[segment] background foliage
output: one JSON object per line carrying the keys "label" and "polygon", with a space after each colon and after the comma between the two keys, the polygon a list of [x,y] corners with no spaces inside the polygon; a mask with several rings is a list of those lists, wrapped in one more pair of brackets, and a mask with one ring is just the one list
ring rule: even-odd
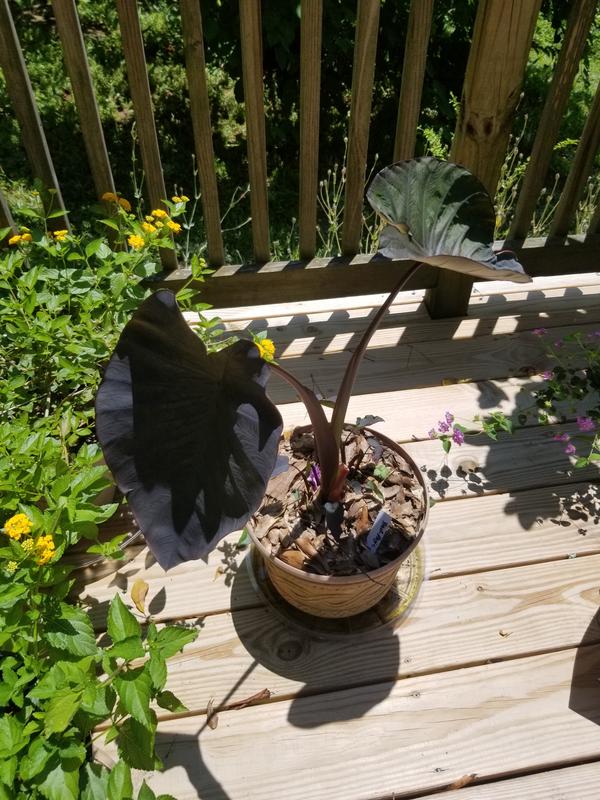
{"label": "background foliage", "polygon": [[[262,2],[271,234],[275,255],[293,255],[297,246],[293,218],[297,215],[300,11],[298,0]],[[250,257],[249,198],[246,192],[247,175],[238,7],[236,0],[202,0],[208,78],[222,208],[226,208],[235,192],[240,199],[228,213],[226,244],[230,260]],[[76,222],[88,219],[94,194],[91,178],[79,169],[85,158],[75,104],[65,72],[50,2],[10,0],[65,201]],[[139,5],[168,195],[179,189],[191,194],[193,179],[193,146],[178,3],[167,0],[140,0]],[[78,0],[78,5],[118,190],[130,196],[133,191],[131,175],[135,128],[132,104],[128,91],[114,0]],[[417,151],[442,155],[451,140],[477,5],[476,0],[455,0],[435,4]],[[326,180],[336,164],[341,172],[350,96],[356,0],[329,0],[324,6],[322,75],[320,176]],[[382,0],[368,166],[391,162],[409,2]],[[528,67],[523,96],[514,122],[514,134],[522,132],[511,177],[518,178],[528,155],[571,5],[568,0],[544,0]],[[556,151],[548,179],[549,191],[558,173],[558,189],[566,175],[600,71],[600,48],[594,28],[559,137],[565,144]],[[25,199],[30,180],[17,125],[0,76],[0,181],[14,203]],[[323,213],[323,241],[329,241],[327,213]],[[204,240],[200,225],[194,231],[196,243]]]}

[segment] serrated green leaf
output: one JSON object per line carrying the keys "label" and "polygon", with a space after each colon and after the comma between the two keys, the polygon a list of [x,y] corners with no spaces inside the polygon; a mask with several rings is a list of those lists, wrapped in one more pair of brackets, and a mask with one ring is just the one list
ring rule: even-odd
{"label": "serrated green leaf", "polygon": [[131,771],[129,765],[123,761],[118,761],[116,765],[112,769],[108,781],[108,800],[131,800],[133,796],[133,786],[131,776]]}
{"label": "serrated green leaf", "polygon": [[24,725],[11,715],[5,715],[0,720],[0,758],[9,758],[16,754],[28,744],[29,738],[24,731]]}
{"label": "serrated green leaf", "polygon": [[28,751],[21,759],[19,767],[19,773],[21,778],[26,781],[30,780],[42,771],[51,757],[55,752],[55,748],[42,738],[38,737],[31,744]]}
{"label": "serrated green leaf", "polygon": [[111,725],[106,731],[104,739],[105,743],[107,744],[111,742],[116,739],[119,733],[119,728],[115,725]]}
{"label": "serrated green leaf", "polygon": [[146,727],[133,718],[128,718],[121,726],[117,740],[119,754],[131,767],[144,770],[152,770],[156,768],[157,760],[154,754],[154,740],[155,736],[154,729]]}
{"label": "serrated green leaf", "polygon": [[50,734],[64,731],[81,705],[81,692],[74,692],[67,688],[57,692],[55,696],[51,699],[45,711],[44,724],[46,733]]}
{"label": "serrated green leaf", "polygon": [[163,656],[158,652],[154,650],[150,652],[150,658],[146,664],[146,668],[151,679],[154,690],[159,691],[163,689],[167,680],[167,667]]}
{"label": "serrated green leaf", "polygon": [[38,788],[42,795],[49,800],[77,800],[79,793],[79,769],[71,770],[65,770],[60,760],[55,767],[49,771],[42,782],[38,784]]}
{"label": "serrated green leaf", "polygon": [[155,793],[152,790],[146,783],[144,780],[137,797],[137,800],[157,800]]}
{"label": "serrated green leaf", "polygon": [[106,650],[106,654],[112,658],[121,658],[127,661],[144,657],[145,651],[141,639],[136,637],[131,637],[119,641]]}
{"label": "serrated green leaf", "polygon": [[108,789],[108,782],[109,774],[107,769],[103,766],[97,763],[87,763],[84,768],[83,777],[83,790],[81,796],[81,800],[106,800]]}
{"label": "serrated green leaf", "polygon": [[193,629],[176,626],[166,626],[158,631],[156,639],[153,645],[165,659],[167,659],[179,652],[185,645],[193,641],[197,638],[198,632]]}
{"label": "serrated green leaf", "polygon": [[140,624],[123,602],[117,593],[110,604],[107,625],[108,633],[114,643],[133,637],[141,638],[141,628]]}
{"label": "serrated green leaf", "polygon": [[189,710],[172,692],[167,690],[159,693],[156,699],[159,706],[172,712],[185,712]]}
{"label": "serrated green leaf", "polygon": [[4,758],[0,759],[0,781],[9,787],[13,785],[14,779],[16,774],[18,762],[17,756],[12,756],[11,758],[5,759]]}
{"label": "serrated green leaf", "polygon": [[63,650],[73,655],[80,656],[93,655],[97,653],[94,631],[90,619],[82,609],[62,603],[60,604],[61,616],[50,621],[47,626],[44,638],[55,650]]}
{"label": "serrated green leaf", "polygon": [[145,725],[149,726],[153,723],[150,711],[151,689],[151,679],[142,666],[141,667],[121,674],[115,678],[114,685],[123,708],[135,719]]}

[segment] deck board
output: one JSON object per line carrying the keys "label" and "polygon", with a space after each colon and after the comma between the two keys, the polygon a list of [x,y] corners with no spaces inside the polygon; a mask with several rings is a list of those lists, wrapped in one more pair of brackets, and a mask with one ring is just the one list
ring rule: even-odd
{"label": "deck board", "polygon": [[[285,624],[254,590],[234,532],[207,561],[190,562],[165,573],[144,550],[116,573],[86,585],[80,593],[99,632],[104,628],[107,603],[117,591],[129,606],[132,583],[140,577],[149,584],[146,606],[157,622],[184,619],[199,626],[199,638],[169,663],[169,687],[189,706],[188,714],[171,716],[162,708],[157,742],[168,771],[148,779],[155,792],[206,800],[433,800],[442,790],[466,786],[448,796],[466,800],[597,800],[600,774],[600,491],[598,470],[576,470],[546,429],[531,423],[496,443],[482,438],[444,455],[438,442],[428,440],[427,432],[448,408],[463,422],[484,410],[500,406],[507,414],[523,408],[543,366],[542,343],[530,331],[543,325],[557,338],[574,329],[594,332],[600,322],[600,274],[539,279],[527,288],[504,283],[476,284],[467,319],[429,321],[419,292],[405,293],[396,302],[363,366],[347,418],[372,414],[385,418],[375,427],[403,444],[422,468],[436,500],[424,540],[427,576],[414,607],[395,629],[380,628],[361,635],[332,637]],[[342,370],[378,299],[367,297],[219,311],[230,330],[269,324],[285,366],[327,396],[334,396]],[[306,422],[304,408],[275,380],[269,388],[288,426]],[[266,688],[272,693],[270,699],[240,710],[227,707]],[[220,707],[217,729],[207,728],[205,711],[210,698]],[[116,755],[111,745],[98,754],[109,762]]]}

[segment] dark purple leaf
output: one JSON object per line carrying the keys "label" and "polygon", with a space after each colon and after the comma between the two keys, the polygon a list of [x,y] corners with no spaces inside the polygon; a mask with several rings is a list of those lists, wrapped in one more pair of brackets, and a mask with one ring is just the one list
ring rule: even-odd
{"label": "dark purple leaf", "polygon": [[242,527],[258,507],[275,464],[282,427],[280,413],[264,393],[269,371],[253,342],[239,341],[219,352],[208,354],[202,342],[188,327],[171,292],[159,291],[146,300],[128,323],[111,358],[97,396],[96,413],[97,433],[107,464],[128,501],[152,551],[161,566],[168,568],[186,560],[203,557],[228,533]]}

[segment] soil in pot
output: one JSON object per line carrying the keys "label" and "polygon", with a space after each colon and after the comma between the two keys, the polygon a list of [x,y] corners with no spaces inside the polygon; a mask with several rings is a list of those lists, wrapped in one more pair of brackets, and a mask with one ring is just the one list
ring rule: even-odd
{"label": "soil in pot", "polygon": [[[397,452],[384,444],[368,429],[347,426],[343,435],[343,459],[349,470],[343,501],[343,517],[336,522],[319,499],[319,476],[316,464],[313,433],[298,427],[283,439],[281,451],[289,460],[288,467],[271,479],[262,505],[252,522],[252,531],[267,553],[288,565],[308,573],[335,576],[363,575],[396,560],[411,548],[421,529],[427,506],[423,487],[412,466]],[[378,534],[376,522],[384,513],[388,524]]]}

